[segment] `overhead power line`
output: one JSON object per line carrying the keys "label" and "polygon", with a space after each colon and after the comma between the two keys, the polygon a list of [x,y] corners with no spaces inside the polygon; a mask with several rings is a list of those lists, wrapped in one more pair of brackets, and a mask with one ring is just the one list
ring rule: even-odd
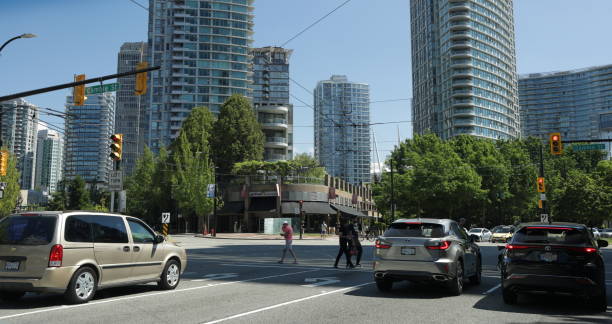
{"label": "overhead power line", "polygon": [[283,47],[301,35],[308,30],[313,27],[326,18],[342,7],[349,3],[352,0],[347,0],[320,18],[307,27],[302,30],[292,37],[280,45],[280,47]]}

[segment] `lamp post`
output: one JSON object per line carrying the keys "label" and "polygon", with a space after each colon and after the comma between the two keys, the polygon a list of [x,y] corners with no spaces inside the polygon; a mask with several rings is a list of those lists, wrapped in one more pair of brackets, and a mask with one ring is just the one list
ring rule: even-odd
{"label": "lamp post", "polygon": [[11,42],[17,39],[22,38],[33,38],[37,36],[34,34],[28,33],[24,33],[26,34],[19,35],[12,38],[6,41],[0,48],[0,53],[4,47]]}

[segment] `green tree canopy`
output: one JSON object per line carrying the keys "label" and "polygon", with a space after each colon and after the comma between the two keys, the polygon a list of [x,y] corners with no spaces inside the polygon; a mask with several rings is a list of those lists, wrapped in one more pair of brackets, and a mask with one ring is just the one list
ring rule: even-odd
{"label": "green tree canopy", "polygon": [[5,176],[0,176],[0,182],[4,182],[7,184],[4,190],[3,196],[0,200],[0,218],[8,215],[14,211],[18,201],[20,197],[20,187],[18,182],[20,177],[20,174],[16,167],[16,160],[14,154],[10,154],[7,172]]}

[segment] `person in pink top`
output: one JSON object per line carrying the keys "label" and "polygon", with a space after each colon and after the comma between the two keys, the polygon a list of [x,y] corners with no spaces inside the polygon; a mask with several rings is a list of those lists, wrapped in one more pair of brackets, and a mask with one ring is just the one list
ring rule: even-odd
{"label": "person in pink top", "polygon": [[293,229],[292,228],[288,223],[287,221],[284,221],[281,230],[282,230],[281,237],[282,235],[285,239],[285,247],[283,250],[281,260],[277,262],[283,264],[285,258],[286,252],[289,251],[294,258],[294,264],[298,264],[297,258],[292,248]]}

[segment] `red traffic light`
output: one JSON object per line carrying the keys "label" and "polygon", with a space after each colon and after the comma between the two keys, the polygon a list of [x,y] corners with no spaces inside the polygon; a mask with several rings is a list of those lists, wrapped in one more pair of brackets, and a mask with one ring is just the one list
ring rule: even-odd
{"label": "red traffic light", "polygon": [[543,183],[544,182],[544,178],[541,178],[541,177],[537,179],[538,183]]}
{"label": "red traffic light", "polygon": [[557,135],[553,135],[552,138],[553,141],[558,141],[559,140],[559,136]]}

